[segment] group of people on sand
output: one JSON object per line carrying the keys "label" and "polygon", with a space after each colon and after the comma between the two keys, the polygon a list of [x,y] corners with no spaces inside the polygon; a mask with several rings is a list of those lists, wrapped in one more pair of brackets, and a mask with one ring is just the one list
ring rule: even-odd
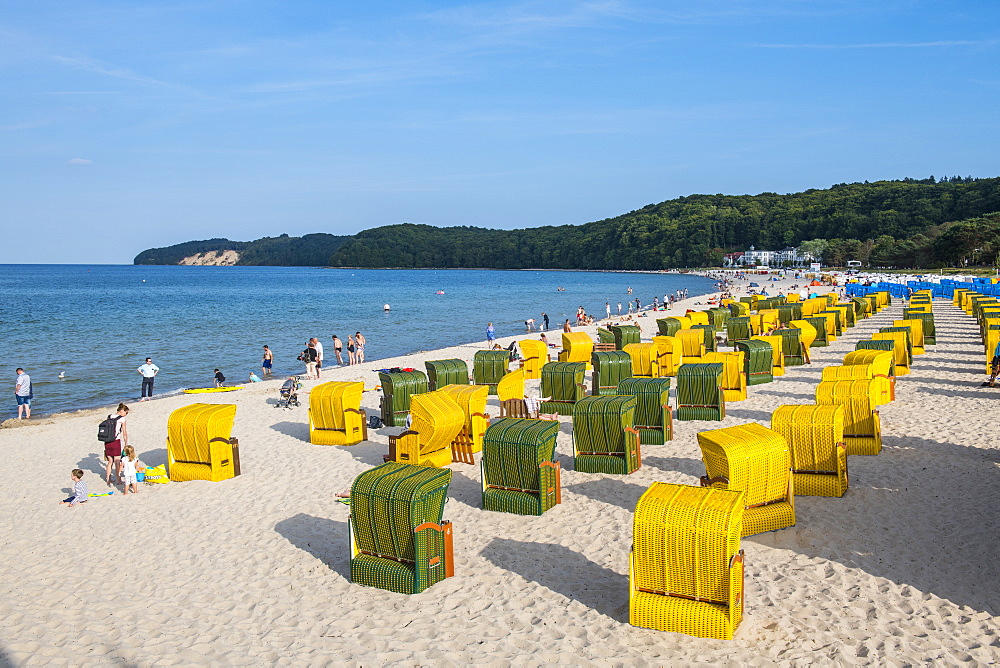
{"label": "group of people on sand", "polygon": [[[319,379],[324,365],[324,347],[317,337],[312,337],[306,343],[306,347],[297,359],[305,364],[305,374],[307,379]],[[349,335],[347,342],[347,365],[362,364],[365,360],[365,350],[366,340],[363,334],[359,331],[353,335]],[[332,337],[333,348],[337,366],[345,365],[343,353],[343,342],[335,333]]]}
{"label": "group of people on sand", "polygon": [[[111,440],[104,443],[103,459],[105,463],[105,480],[107,487],[120,486],[123,495],[138,494],[139,488],[138,480],[140,475],[146,468],[140,461],[134,447],[130,444],[127,426],[127,417],[130,411],[129,407],[123,403],[119,403],[114,416],[110,416],[105,422],[111,422],[112,426],[108,429]],[[73,485],[72,495],[59,503],[72,508],[87,501],[89,496],[88,484],[83,479],[85,472],[77,467],[70,472]]]}

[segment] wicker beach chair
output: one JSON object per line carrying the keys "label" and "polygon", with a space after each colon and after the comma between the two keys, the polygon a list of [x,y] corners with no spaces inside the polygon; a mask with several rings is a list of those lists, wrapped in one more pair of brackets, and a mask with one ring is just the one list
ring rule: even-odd
{"label": "wicker beach chair", "polygon": [[725,416],[725,402],[722,384],[724,365],[720,363],[695,363],[693,364],[684,364],[679,368],[677,378],[677,420],[722,420]]}
{"label": "wicker beach chair", "polygon": [[452,461],[470,464],[474,463],[473,454],[482,450],[483,444],[483,436],[490,423],[490,416],[485,412],[488,398],[488,387],[475,385],[448,385],[439,390],[451,397],[462,409],[464,416],[464,423],[463,427],[452,441]]}
{"label": "wicker beach chair", "polygon": [[830,310],[835,310],[841,312],[843,325],[845,329],[850,328],[855,326],[856,322],[854,315],[854,307],[853,303],[839,302],[829,307]]}
{"label": "wicker beach chair", "polygon": [[923,311],[918,308],[907,308],[903,310],[905,318],[910,319],[919,319],[923,321],[923,332],[925,345],[936,345],[936,331],[934,315],[930,310]]}
{"label": "wicker beach chair", "polygon": [[474,353],[473,368],[473,375],[474,383],[478,385],[488,386],[490,395],[497,395],[497,385],[508,372],[510,356],[509,352],[505,350],[481,350]]}
{"label": "wicker beach chair", "polygon": [[788,324],[796,320],[801,320],[802,316],[802,305],[798,303],[788,304],[783,305],[778,308],[779,320],[782,324]]}
{"label": "wicker beach chair", "polygon": [[351,539],[351,582],[405,594],[418,593],[454,574],[453,529],[450,521],[441,521],[452,473],[450,469],[430,468],[390,462],[363,472],[352,483],[349,528]]}
{"label": "wicker beach chair", "polygon": [[689,319],[690,322],[688,326],[692,327],[696,325],[709,325],[709,316],[707,312],[690,310],[686,312],[685,317]]}
{"label": "wicker beach chair", "polygon": [[924,320],[917,318],[912,319],[898,320],[894,320],[893,324],[895,328],[904,327],[908,327],[910,331],[911,351],[912,355],[920,355],[925,353],[925,345],[923,329]]}
{"label": "wicker beach chair", "polygon": [[635,396],[610,396],[594,397],[582,398],[577,404],[573,416],[574,467],[576,471],[591,473],[630,474],[641,467],[641,456],[639,434],[634,427],[634,417],[636,401]]}
{"label": "wicker beach chair", "polygon": [[653,343],[630,343],[624,347],[623,351],[627,353],[631,358],[632,368],[631,376],[649,378],[658,377],[659,373],[659,366],[657,356],[657,346]]}
{"label": "wicker beach chair", "polygon": [[525,396],[525,373],[521,368],[504,375],[497,384],[496,389],[498,400],[502,402],[514,399],[524,400]]}
{"label": "wicker beach chair", "polygon": [[783,351],[784,347],[784,339],[779,335],[759,335],[751,338],[751,341],[761,341],[771,346],[772,350],[772,378],[785,375],[785,370],[784,355]]}
{"label": "wicker beach chair", "polygon": [[895,363],[896,375],[897,377],[909,374],[912,360],[912,356],[910,348],[910,332],[909,328],[900,328],[892,327],[890,328],[883,328],[877,333],[872,334],[872,340],[890,340],[895,342],[895,350],[896,356]]}
{"label": "wicker beach chair", "polygon": [[727,402],[741,401],[747,399],[747,377],[745,371],[745,356],[743,352],[734,351],[732,352],[721,352],[707,353],[705,357],[705,363],[722,363],[724,367],[722,379],[723,399]]}
{"label": "wicker beach chair", "polygon": [[811,344],[811,347],[827,347],[830,343],[828,336],[828,319],[822,316],[804,318],[804,322],[810,325],[815,331],[815,337]]}
{"label": "wicker beach chair", "polygon": [[681,341],[675,337],[669,336],[653,336],[652,341],[656,348],[656,361],[658,368],[657,377],[664,377],[675,376],[679,367],[682,363],[683,351],[683,346]]}
{"label": "wicker beach chair", "polygon": [[871,316],[870,309],[870,305],[868,301],[860,297],[853,297],[849,300],[855,305],[855,312],[856,320],[866,319]]}
{"label": "wicker beach chair", "polygon": [[485,434],[482,460],[482,505],[485,510],[526,515],[540,515],[561,502],[560,466],[554,459],[556,439],[559,432],[558,421],[506,418],[492,424]]}
{"label": "wicker beach chair", "polygon": [[428,391],[428,381],[426,375],[420,371],[411,371],[389,372],[382,371],[378,373],[383,394],[381,401],[381,418],[384,424],[391,427],[405,426],[406,417],[410,409],[411,397]]}
{"label": "wicker beach chair", "polygon": [[703,329],[680,329],[674,336],[681,342],[682,350],[682,364],[700,362],[706,353],[705,342],[705,335]]}
{"label": "wicker beach chair", "polygon": [[738,341],[734,348],[744,354],[744,371],[748,386],[773,382],[773,349],[770,343],[758,340]]}
{"label": "wicker beach chair", "polygon": [[613,333],[615,346],[617,350],[624,350],[625,346],[631,344],[640,342],[641,338],[641,331],[639,327],[635,325],[611,325],[608,329]]}
{"label": "wicker beach chair", "polygon": [[597,337],[597,341],[593,350],[602,351],[616,350],[614,334],[608,329],[603,327],[598,327],[596,331]]}
{"label": "wicker beach chair", "polygon": [[843,440],[844,424],[844,409],[838,405],[782,405],[772,413],[771,429],[781,435],[789,446],[795,496],[818,496],[841,497],[848,489],[847,451]]}
{"label": "wicker beach chair", "polygon": [[326,382],[313,387],[309,394],[309,406],[308,411],[310,443],[320,445],[332,445],[351,446],[367,439],[367,414],[359,407],[364,389],[364,382]]}
{"label": "wicker beach chair", "polygon": [[632,550],[629,559],[629,623],[634,626],[710,639],[731,640],[741,621],[744,607],[744,552],[740,549],[745,504],[742,492],[655,482],[639,498],[634,515]]}
{"label": "wicker beach chair", "polygon": [[547,344],[539,340],[529,339],[518,341],[522,356],[521,367],[525,373],[525,378],[529,380],[540,379],[541,375],[541,367],[550,360]]}
{"label": "wicker beach chair", "polygon": [[750,304],[742,301],[736,302],[731,302],[728,306],[731,317],[747,317],[750,313]]}
{"label": "wicker beach chair", "polygon": [[425,362],[428,381],[428,391],[434,391],[447,385],[464,384],[470,384],[467,362],[460,359],[448,359],[446,360],[434,360]]}
{"label": "wicker beach chair", "polygon": [[592,356],[592,395],[597,396],[616,395],[618,385],[622,380],[631,377],[633,361],[628,352],[616,351],[593,352]]}
{"label": "wicker beach chair", "polygon": [[571,332],[562,334],[562,340],[563,350],[558,354],[558,362],[581,362],[589,366],[592,353],[594,349],[594,342],[586,332]]}
{"label": "wicker beach chair", "polygon": [[775,329],[779,324],[779,312],[777,309],[769,308],[764,308],[766,309],[758,310],[757,315],[760,319],[760,323],[756,331],[760,332],[771,331]]}
{"label": "wicker beach chair", "polygon": [[634,427],[639,433],[641,445],[661,445],[673,438],[672,413],[669,403],[670,378],[629,378],[621,381],[617,389],[618,395],[635,397],[636,402],[634,418],[635,422]]}
{"label": "wicker beach chair", "polygon": [[[843,311],[829,308],[828,309],[818,314],[820,315],[827,316],[833,316],[834,328],[834,339],[843,335],[843,332],[846,327],[844,323],[844,316]],[[830,330],[828,325],[828,339],[830,335],[829,332]]]}
{"label": "wicker beach chair", "polygon": [[447,392],[440,390],[412,396],[411,404],[411,427],[397,436],[389,436],[389,453],[385,460],[429,467],[443,467],[452,463],[452,445],[466,425],[466,413],[457,401]]}
{"label": "wicker beach chair", "polygon": [[675,336],[678,330],[690,328],[691,323],[689,319],[685,317],[668,317],[656,320],[659,334],[663,336]]}
{"label": "wicker beach chair", "polygon": [[782,338],[782,349],[784,357],[784,362],[786,366],[792,366],[805,365],[807,350],[801,337],[801,329],[780,329],[775,331],[775,335],[780,335]]}
{"label": "wicker beach chair", "polygon": [[876,383],[869,380],[821,381],[816,388],[816,405],[841,405],[844,409],[844,440],[848,455],[877,455],[881,450],[881,439],[880,418],[877,410],[878,390]]}
{"label": "wicker beach chair", "polygon": [[800,337],[803,347],[807,350],[813,346],[818,334],[817,330],[812,324],[805,320],[794,320],[789,323],[792,328],[800,330]]}
{"label": "wicker beach chair", "polygon": [[692,325],[691,329],[694,330],[701,331],[703,336],[706,352],[713,352],[717,351],[716,333],[712,325]]}
{"label": "wicker beach chair", "polygon": [[894,378],[898,377],[896,361],[900,358],[901,354],[896,351],[897,345],[896,341],[891,339],[882,339],[876,340],[872,339],[866,340],[859,340],[855,345],[855,351],[867,350],[871,350],[891,353],[893,357],[890,374],[889,375]]}
{"label": "wicker beach chair", "polygon": [[700,432],[697,436],[707,473],[701,480],[703,486],[744,492],[745,512],[743,526],[743,537],[795,525],[795,507],[790,454],[788,444],[780,434],[757,423],[741,425]]}
{"label": "wicker beach chair", "polygon": [[586,389],[583,383],[586,369],[586,365],[582,362],[551,362],[542,367],[541,390],[541,397],[551,397],[551,401],[541,403],[541,410],[548,414],[573,415],[574,407],[576,403],[586,396]]}
{"label": "wicker beach chair", "polygon": [[731,315],[731,314],[728,308],[718,307],[706,309],[709,319],[709,323],[715,331],[722,331],[726,328],[726,324]]}
{"label": "wicker beach chair", "polygon": [[751,317],[732,317],[727,322],[727,340],[730,345],[734,345],[736,342],[749,340],[753,334],[751,330]]}
{"label": "wicker beach chair", "polygon": [[201,480],[216,482],[229,479],[241,474],[238,440],[231,437],[237,406],[233,404],[213,404],[195,403],[172,411],[168,419],[166,447],[169,479],[174,482]]}

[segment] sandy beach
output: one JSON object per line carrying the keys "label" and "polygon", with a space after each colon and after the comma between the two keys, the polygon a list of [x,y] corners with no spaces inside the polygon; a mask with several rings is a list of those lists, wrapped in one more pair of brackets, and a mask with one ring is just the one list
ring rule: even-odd
{"label": "sandy beach", "polygon": [[[850,489],[843,498],[798,497],[796,527],[746,538],[746,604],[744,621],[733,641],[705,640],[628,625],[628,558],[635,501],[654,480],[696,485],[704,470],[695,435],[703,430],[756,421],[769,425],[771,411],[785,403],[810,403],[823,366],[837,364],[856,342],[901,316],[902,301],[851,329],[829,347],[812,349],[812,365],[791,368],[773,383],[751,387],[747,401],[730,403],[723,422],[675,422],[675,439],[662,446],[643,446],[643,467],[630,476],[577,473],[572,468],[571,419],[563,417],[557,452],[563,468],[563,504],[537,518],[481,510],[479,466],[456,464],[445,515],[455,526],[456,576],[412,597],[351,584],[349,580],[348,507],[334,500],[359,473],[381,462],[393,427],[369,431],[369,441],[350,447],[313,446],[308,442],[306,381],[299,409],[275,409],[279,379],[221,395],[175,396],[138,403],[138,385],[123,400],[131,405],[128,432],[144,464],[165,463],[166,422],[171,410],[198,401],[236,404],[243,475],[228,481],[142,486],[138,496],[99,497],[71,510],[57,505],[69,489],[69,470],[82,467],[91,491],[105,491],[97,425],[111,409],[66,414],[0,430],[0,527],[0,665],[504,665],[660,666],[702,662],[718,665],[986,665],[1000,662],[1000,544],[996,520],[1000,497],[1000,454],[989,418],[1000,397],[1000,389],[983,388],[983,354],[975,320],[944,300],[934,301],[939,343],[914,360],[911,375],[898,379],[895,402],[881,408],[884,448],[878,457],[850,457]],[[486,343],[477,343],[324,371],[322,380],[361,380],[371,389],[379,382],[375,369],[396,366],[423,368],[426,360],[459,357],[469,361]],[[646,338],[654,334],[660,311],[638,319]],[[380,392],[365,392],[362,407],[377,415]],[[701,297],[677,304],[671,312],[706,308]],[[767,283],[770,293],[800,281]],[[486,321],[489,317],[471,308],[466,317]]]}

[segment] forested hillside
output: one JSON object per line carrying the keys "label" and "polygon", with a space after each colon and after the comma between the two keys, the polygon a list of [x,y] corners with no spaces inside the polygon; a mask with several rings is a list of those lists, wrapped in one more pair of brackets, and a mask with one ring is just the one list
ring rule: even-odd
{"label": "forested hillside", "polygon": [[238,250],[241,265],[492,268],[617,269],[631,270],[718,266],[726,252],[754,247],[775,250],[804,243],[828,264],[841,265],[852,258],[878,266],[929,267],[973,261],[992,261],[1000,250],[996,212],[1000,212],[1000,178],[979,179],[955,177],[938,180],[928,179],[840,184],[827,189],[780,195],[771,192],[754,195],[693,195],[651,205],[617,217],[585,224],[501,230],[464,226],[447,228],[410,224],[393,225],[366,230],[350,237],[325,234],[260,239],[249,243],[215,239],[144,251],[135,258],[135,264],[175,264],[188,255],[209,250]]}

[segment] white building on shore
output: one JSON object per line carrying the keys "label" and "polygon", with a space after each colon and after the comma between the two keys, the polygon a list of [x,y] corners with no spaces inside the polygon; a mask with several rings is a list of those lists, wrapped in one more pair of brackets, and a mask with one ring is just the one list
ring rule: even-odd
{"label": "white building on shore", "polygon": [[800,252],[797,248],[789,247],[779,251],[757,250],[752,246],[746,251],[726,254],[724,261],[725,266],[768,266],[773,268],[790,267],[802,267],[814,261],[813,254]]}

